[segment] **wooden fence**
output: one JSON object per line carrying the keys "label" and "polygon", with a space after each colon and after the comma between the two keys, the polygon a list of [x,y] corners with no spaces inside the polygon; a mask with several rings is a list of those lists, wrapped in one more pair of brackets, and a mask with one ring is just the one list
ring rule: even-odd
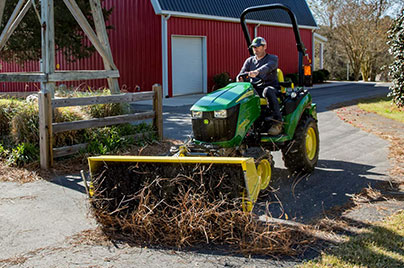
{"label": "wooden fence", "polygon": [[[86,148],[88,144],[78,144],[71,146],[57,148],[53,148],[53,135],[61,132],[91,128],[115,125],[148,119],[153,119],[153,125],[157,132],[158,138],[163,139],[162,97],[162,87],[156,83],[153,87],[153,91],[147,92],[118,94],[107,96],[84,97],[78,98],[70,98],[52,99],[50,93],[39,93],[39,106],[40,120],[39,124],[40,134],[40,159],[41,167],[46,169],[53,166],[53,158],[74,154],[81,150]],[[127,103],[153,99],[153,110],[142,112],[94,119],[69,122],[53,123],[53,109],[61,107],[78,106],[113,103]]]}

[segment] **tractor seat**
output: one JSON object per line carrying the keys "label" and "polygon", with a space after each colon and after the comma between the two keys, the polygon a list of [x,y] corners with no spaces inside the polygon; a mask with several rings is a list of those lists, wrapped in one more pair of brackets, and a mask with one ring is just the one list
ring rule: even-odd
{"label": "tractor seat", "polygon": [[293,87],[293,82],[289,81],[284,81],[286,82],[279,82],[279,84],[281,87],[282,90],[282,86],[284,88],[291,88],[289,87],[293,88],[294,86]]}
{"label": "tractor seat", "polygon": [[[286,88],[294,88],[294,83],[289,81],[284,81],[284,78],[283,73],[278,67],[277,72],[278,80],[280,87],[279,93],[281,94],[285,94],[286,92]],[[266,105],[268,104],[266,99],[264,98],[260,98],[260,105]],[[278,97],[278,101],[280,102],[280,100]]]}

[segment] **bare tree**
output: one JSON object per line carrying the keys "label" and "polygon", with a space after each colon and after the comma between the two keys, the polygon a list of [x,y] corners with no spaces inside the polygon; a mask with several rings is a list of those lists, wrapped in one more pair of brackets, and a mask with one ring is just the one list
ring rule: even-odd
{"label": "bare tree", "polygon": [[387,65],[391,59],[386,52],[387,31],[391,23],[391,19],[387,15],[390,9],[402,3],[395,0],[310,0],[309,3],[318,21],[322,24],[320,32],[329,39],[326,50],[327,53],[334,54],[326,56],[326,61],[331,58],[332,62],[326,62],[326,66],[334,65],[337,58],[340,61],[345,59],[349,62],[355,80],[359,79],[361,74],[365,82],[369,79],[374,80],[377,73],[381,72],[381,68]]}

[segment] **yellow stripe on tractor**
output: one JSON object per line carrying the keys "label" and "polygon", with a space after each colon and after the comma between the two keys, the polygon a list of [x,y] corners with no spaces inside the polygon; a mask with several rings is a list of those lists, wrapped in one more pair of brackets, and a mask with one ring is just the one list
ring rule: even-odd
{"label": "yellow stripe on tractor", "polygon": [[[243,199],[243,210],[247,211],[251,211],[254,203],[257,199],[261,187],[260,176],[258,176],[256,166],[253,158],[239,157],[213,157],[197,156],[187,157],[165,156],[100,156],[96,157],[89,157],[88,159],[91,177],[93,182],[94,177],[102,171],[101,169],[111,163],[120,164],[118,163],[123,163],[136,165],[136,163],[148,164],[146,163],[155,164],[159,164],[163,165],[166,164],[193,165],[208,164],[213,166],[218,165],[234,166],[234,169],[242,169],[244,177],[245,191],[240,194]],[[155,174],[157,178],[160,174]]]}

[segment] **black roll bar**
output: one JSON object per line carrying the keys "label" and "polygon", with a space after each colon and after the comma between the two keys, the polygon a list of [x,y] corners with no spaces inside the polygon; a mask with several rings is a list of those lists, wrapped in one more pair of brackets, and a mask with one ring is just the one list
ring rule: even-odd
{"label": "black roll bar", "polygon": [[284,5],[280,4],[270,4],[266,5],[263,5],[250,7],[244,10],[240,16],[240,20],[245,39],[246,39],[247,47],[249,48],[249,52],[252,57],[253,53],[252,48],[250,48],[251,42],[251,38],[247,26],[245,19],[246,15],[249,13],[274,9],[280,9],[286,11],[291,19],[299,57],[299,64],[298,68],[299,74],[299,86],[303,86],[304,82],[303,81],[303,58],[306,54],[306,48],[301,40],[300,33],[295,15],[290,8]]}

